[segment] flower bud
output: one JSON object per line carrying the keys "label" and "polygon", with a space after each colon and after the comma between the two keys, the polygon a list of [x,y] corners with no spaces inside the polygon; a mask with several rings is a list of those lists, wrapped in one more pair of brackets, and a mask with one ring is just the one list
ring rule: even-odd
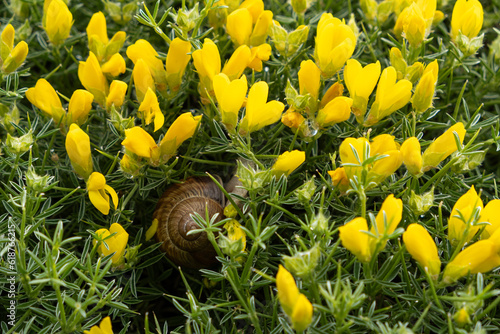
{"label": "flower bud", "polygon": [[421,174],[422,162],[421,147],[419,142],[416,137],[409,137],[402,145],[400,151],[402,155],[403,162],[410,173],[415,176],[419,176]]}
{"label": "flower bud", "polygon": [[338,187],[341,193],[345,193],[350,187],[350,184],[349,179],[346,174],[345,169],[344,167],[340,167],[332,171],[328,171],[328,173],[331,177],[333,185],[336,187]]}
{"label": "flower bud", "polygon": [[[135,159],[126,154],[125,153],[120,161],[120,168],[124,173],[130,175],[128,176],[134,177],[138,175],[141,167],[143,166]],[[151,239],[146,236],[146,240],[147,240]],[[153,231],[153,236],[156,231],[156,229],[154,233]],[[147,232],[146,235],[148,235]]]}
{"label": "flower bud", "polygon": [[65,112],[60,101],[59,97],[54,89],[47,80],[43,79],[39,79],[34,87],[30,88],[26,91],[26,96],[31,103],[41,110],[46,114],[52,117],[58,125],[62,120],[65,115]]}
{"label": "flower bud", "polygon": [[123,104],[128,87],[128,86],[125,82],[117,80],[113,80],[110,86],[109,93],[106,98],[106,108],[109,112],[112,105],[113,106],[117,109],[121,108]]}
{"label": "flower bud", "polygon": [[420,8],[417,3],[413,3],[399,15],[403,17],[403,30],[404,36],[409,42],[412,47],[419,47],[424,39],[426,30],[426,23],[422,12]]}
{"label": "flower bud", "polygon": [[94,100],[102,106],[106,105],[105,104],[106,98],[108,91],[108,84],[106,79],[102,71],[99,63],[95,55],[91,51],[86,61],[80,61],[78,69],[78,76],[82,84],[88,91],[94,95]]}
{"label": "flower bud", "polygon": [[305,152],[297,150],[294,150],[290,152],[285,152],[279,156],[277,160],[272,167],[272,174],[278,177],[282,175],[288,176],[296,169],[305,161]]}
{"label": "flower bud", "polygon": [[330,78],[339,70],[343,67],[345,63],[353,54],[356,44],[356,37],[351,28],[342,21],[328,13],[323,13],[317,26],[317,35],[316,33],[314,56],[319,67],[326,78]]}
{"label": "flower bud", "polygon": [[341,239],[342,245],[357,257],[359,261],[364,262],[369,262],[372,256],[371,251],[370,244],[371,246],[372,237],[367,234],[368,230],[368,226],[366,221],[363,217],[359,217],[352,220],[343,226],[339,227],[339,238]]}
{"label": "flower bud", "polygon": [[466,307],[463,307],[454,314],[453,317],[454,320],[460,328],[472,323],[471,322],[470,316],[469,314]]}
{"label": "flower bud", "polygon": [[285,54],[289,56],[293,55],[298,49],[301,46],[307,41],[308,34],[310,29],[309,26],[304,25],[300,25],[293,31],[289,32],[287,37],[288,43]]}
{"label": "flower bud", "polygon": [[478,35],[483,25],[483,9],[481,3],[477,0],[457,0],[454,6],[451,21],[451,33],[452,39],[456,39],[460,32],[461,33],[471,39]]}
{"label": "flower bud", "polygon": [[7,137],[5,144],[8,149],[12,152],[16,154],[21,154],[26,152],[31,149],[30,148],[34,141],[34,140],[31,129],[29,132],[19,137],[12,137],[8,132]]}
{"label": "flower bud", "polygon": [[70,127],[70,129],[67,134],[65,143],[66,151],[73,167],[76,173],[81,177],[86,180],[90,175],[93,171],[93,167],[91,153],[90,141],[89,137],[77,124],[73,123]]}
{"label": "flower bud", "polygon": [[433,168],[438,166],[441,162],[458,149],[454,133],[458,134],[459,144],[463,143],[466,131],[462,122],[458,122],[452,126],[448,129],[440,136],[433,141],[425,151],[422,156],[422,171],[425,172]]}
{"label": "flower bud", "polygon": [[296,304],[300,294],[299,290],[296,285],[295,280],[291,274],[281,265],[279,265],[279,269],[276,278],[276,284],[278,293],[278,297],[281,305],[283,309],[287,315],[291,315]]}
{"label": "flower bud", "polygon": [[437,83],[439,67],[437,60],[435,60],[425,68],[424,73],[422,77],[416,87],[415,92],[412,98],[412,105],[417,113],[421,113],[425,112],[428,108],[432,107],[432,102],[435,92],[435,88]]}
{"label": "flower bud", "polygon": [[68,113],[66,119],[66,123],[69,127],[73,123],[80,125],[85,122],[92,107],[92,101],[94,100],[94,96],[89,92],[85,90],[79,89],[75,90],[71,97],[68,108]]}
{"label": "flower bud", "polygon": [[371,227],[370,232],[380,237],[384,235],[391,235],[395,230],[402,218],[403,208],[403,204],[401,199],[396,199],[392,193],[386,197],[376,217],[376,222],[377,230],[375,230],[374,226]]}
{"label": "flower bud", "polygon": [[67,6],[64,1],[60,0],[52,0],[48,1],[49,5],[44,12],[43,27],[46,32],[51,43],[56,46],[61,44],[68,38],[71,28],[73,24],[73,17]]}
{"label": "flower bud", "polygon": [[427,231],[423,226],[414,223],[408,226],[407,230],[403,234],[403,240],[407,250],[410,254],[433,279],[437,279],[440,273],[441,261],[439,257],[437,247],[434,241]]}
{"label": "flower bud", "polygon": [[192,9],[186,10],[182,9],[182,8],[178,10],[176,18],[176,22],[179,27],[186,33],[192,30],[196,25],[197,21],[198,21],[200,16],[198,8],[198,3],[195,3],[194,7]]}
{"label": "flower bud", "polygon": [[152,76],[148,66],[145,61],[141,58],[139,58],[136,63],[133,70],[132,74],[134,83],[136,90],[136,95],[139,102],[143,101],[148,89],[155,91],[155,83]]}
{"label": "flower bud", "polygon": [[166,59],[166,80],[169,87],[172,92],[176,92],[179,90],[186,67],[188,64],[191,57],[190,53],[192,48],[190,42],[181,40],[180,38],[174,38],[170,44]]}
{"label": "flower bud", "polygon": [[291,316],[292,324],[293,328],[299,333],[305,331],[312,321],[313,307],[311,303],[304,294],[300,294],[298,297]]}

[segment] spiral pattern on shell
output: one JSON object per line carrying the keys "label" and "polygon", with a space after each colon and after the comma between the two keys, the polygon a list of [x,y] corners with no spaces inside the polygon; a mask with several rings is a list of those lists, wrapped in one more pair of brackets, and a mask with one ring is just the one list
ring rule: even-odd
{"label": "spiral pattern on shell", "polygon": [[172,261],[177,265],[190,268],[206,268],[216,263],[216,253],[205,232],[186,235],[191,230],[200,228],[190,216],[196,212],[204,218],[206,207],[210,217],[218,213],[217,221],[223,219],[224,194],[209,177],[190,177],[183,183],[170,186],[164,193],[158,202],[152,219],[158,219],[158,228],[156,234],[156,238],[159,242],[163,242],[161,248]]}

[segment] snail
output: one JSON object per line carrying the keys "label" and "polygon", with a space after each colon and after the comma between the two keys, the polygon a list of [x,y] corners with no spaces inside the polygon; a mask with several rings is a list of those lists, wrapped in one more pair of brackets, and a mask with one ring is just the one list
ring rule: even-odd
{"label": "snail", "polygon": [[[211,267],[217,262],[215,251],[205,232],[187,235],[189,231],[200,228],[190,216],[196,212],[204,218],[206,207],[210,218],[217,214],[216,222],[224,219],[225,196],[219,187],[208,176],[203,177],[190,177],[184,183],[171,185],[161,197],[157,204],[153,217],[159,221],[156,236],[157,241],[162,243],[161,248],[172,261],[177,265],[184,267],[197,269]],[[244,196],[247,191],[237,186],[241,184],[237,177],[233,177],[226,187],[229,192],[234,192]]]}

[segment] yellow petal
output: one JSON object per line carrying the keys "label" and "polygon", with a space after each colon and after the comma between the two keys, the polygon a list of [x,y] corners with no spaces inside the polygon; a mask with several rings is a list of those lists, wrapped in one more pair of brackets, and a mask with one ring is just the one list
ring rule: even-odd
{"label": "yellow petal", "polygon": [[300,294],[293,277],[282,265],[279,265],[279,269],[276,278],[276,284],[278,292],[278,296],[281,305],[286,314],[290,316],[292,315],[294,307]]}
{"label": "yellow petal", "polygon": [[157,146],[153,138],[145,131],[139,127],[133,127],[133,128],[125,130],[125,134],[126,138],[121,144],[128,150],[133,153],[139,156],[147,158],[151,158],[152,152]]}

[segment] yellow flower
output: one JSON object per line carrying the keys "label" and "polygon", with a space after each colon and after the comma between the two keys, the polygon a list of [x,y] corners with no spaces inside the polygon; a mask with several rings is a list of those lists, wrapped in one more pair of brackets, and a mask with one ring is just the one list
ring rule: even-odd
{"label": "yellow flower", "polygon": [[323,96],[320,102],[320,108],[324,108],[328,103],[337,97],[342,96],[343,94],[344,87],[341,83],[336,82],[335,83],[331,85]]}
{"label": "yellow flower", "polygon": [[140,58],[142,59],[149,70],[159,91],[164,91],[166,88],[166,72],[164,68],[163,62],[157,57],[159,56],[157,52],[149,42],[143,39],[139,39],[134,44],[129,46],[126,51],[127,57],[131,59],[136,67]]}
{"label": "yellow flower", "polygon": [[98,12],[94,13],[86,29],[88,40],[88,47],[96,56],[99,62],[107,61],[122,48],[127,34],[123,31],[117,31],[110,41],[108,38],[107,29],[105,16],[102,12]]}
{"label": "yellow flower", "polygon": [[440,272],[441,265],[441,261],[439,257],[437,247],[433,239],[423,226],[414,223],[408,226],[407,230],[403,234],[403,240],[407,250],[410,254],[424,269],[433,279],[437,279]]}
{"label": "yellow flower", "polygon": [[243,134],[254,132],[266,126],[274,123],[280,120],[284,107],[284,103],[273,100],[267,103],[268,91],[268,84],[264,81],[259,81],[253,85],[250,89],[247,100],[245,116],[241,122],[240,129],[240,133]]}
{"label": "yellow flower", "polygon": [[268,31],[272,23],[273,13],[269,10],[264,10],[259,16],[253,28],[249,43],[250,46],[258,46],[262,44],[266,41],[268,35]]}
{"label": "yellow flower", "polygon": [[135,64],[132,74],[134,83],[136,90],[136,95],[139,102],[142,102],[149,88],[155,92],[155,81],[154,81],[149,68],[146,63],[142,58],[139,58]]}
{"label": "yellow flower", "polygon": [[252,21],[254,25],[264,10],[264,4],[263,0],[245,0],[240,4],[239,8],[244,8],[248,9],[252,16]]}
{"label": "yellow flower", "polygon": [[15,33],[15,29],[14,28],[11,24],[7,24],[5,28],[3,29],[0,40],[1,40],[0,49],[0,58],[4,60],[7,56],[12,50],[14,46]]}
{"label": "yellow flower", "polygon": [[105,104],[106,98],[108,91],[108,84],[97,59],[93,52],[90,52],[89,56],[86,61],[80,61],[78,69],[78,76],[82,84],[88,91],[94,95],[94,100],[102,106],[106,105]]}
{"label": "yellow flower", "polygon": [[285,152],[279,156],[277,160],[272,167],[272,173],[278,177],[284,174],[284,175],[288,176],[296,169],[305,161],[305,152],[297,150],[290,151]]}
{"label": "yellow flower", "polygon": [[156,94],[149,87],[144,98],[144,99],[141,103],[138,110],[140,113],[140,117],[145,120],[146,125],[150,124],[154,117],[154,133],[158,130],[163,126],[164,122],[164,115],[160,109],[158,100]]}
{"label": "yellow flower", "polygon": [[383,71],[380,78],[377,89],[375,102],[372,104],[368,118],[365,123],[365,126],[371,126],[395,111],[405,106],[409,102],[411,95],[412,84],[409,80],[403,79],[396,82],[397,78],[397,74],[394,67],[390,66]]}
{"label": "yellow flower", "polygon": [[300,90],[300,94],[303,95],[310,94],[313,99],[316,100],[318,99],[321,82],[320,78],[321,72],[314,62],[311,60],[306,60],[301,62],[300,66],[300,70],[298,72],[298,77]]}
{"label": "yellow flower", "polygon": [[311,303],[304,294],[300,294],[295,304],[291,317],[293,328],[299,333],[304,331],[311,324],[312,320],[313,311],[313,307]]}
{"label": "yellow flower", "polygon": [[227,231],[227,236],[230,241],[236,243],[241,243],[241,249],[234,253],[240,253],[245,251],[246,247],[246,235],[238,221],[234,219],[233,219],[224,225],[224,227]]}
{"label": "yellow flower", "polygon": [[304,331],[312,321],[313,308],[312,305],[305,295],[300,293],[293,277],[282,265],[279,265],[279,269],[276,278],[276,284],[278,292],[278,296],[281,305],[286,314],[290,317],[294,329],[298,332]]}
{"label": "yellow flower", "polygon": [[386,197],[376,217],[376,222],[377,230],[376,232],[374,226],[371,227],[370,232],[376,235],[382,236],[383,234],[389,235],[393,233],[400,222],[402,218],[403,208],[403,204],[401,199],[396,199],[392,193]]}
{"label": "yellow flower", "polygon": [[302,125],[305,120],[305,118],[298,112],[296,112],[290,109],[288,109],[286,113],[282,115],[281,121],[284,125],[292,129],[296,130]]}
{"label": "yellow flower", "polygon": [[443,282],[447,284],[451,284],[460,278],[468,274],[484,273],[489,271],[500,265],[500,257],[498,253],[498,245],[488,239],[486,240],[481,240],[469,246],[462,251],[450,262],[446,265],[443,276]]}
{"label": "yellow flower", "polygon": [[353,99],[343,96],[339,96],[330,101],[324,108],[320,109],[316,118],[316,121],[320,127],[327,127],[332,125],[338,123],[348,120],[351,114],[351,107],[353,103]]}
{"label": "yellow flower", "polygon": [[120,74],[125,73],[126,69],[126,66],[124,58],[118,53],[115,53],[107,62],[103,64],[101,68],[103,73],[109,74],[113,77],[115,77],[119,75]]}
{"label": "yellow flower", "polygon": [[239,79],[233,80],[231,83],[230,80],[223,72],[214,77],[213,84],[215,93],[221,114],[222,121],[228,130],[231,131],[235,129],[238,119],[238,114],[245,100],[248,87],[246,78],[244,75]]}
{"label": "yellow flower", "polygon": [[159,156],[159,150],[157,145],[152,137],[144,130],[140,127],[137,126],[130,129],[125,129],[125,140],[123,140],[121,144],[129,151],[141,157],[148,158],[152,160],[158,160]]}
{"label": "yellow flower", "polygon": [[278,293],[278,297],[281,305],[286,314],[290,316],[293,314],[293,310],[298,299],[300,294],[299,290],[296,285],[295,281],[292,275],[281,265],[279,265],[279,269],[276,278],[276,284]]}
{"label": "yellow flower", "polygon": [[43,79],[39,79],[34,87],[30,88],[26,91],[26,96],[29,101],[39,109],[43,111],[46,114],[52,117],[56,123],[59,123],[65,115],[65,112],[63,108],[60,100],[56,92],[47,80]]}
{"label": "yellow flower", "polygon": [[420,46],[426,34],[426,23],[421,9],[417,3],[412,3],[409,7],[405,8],[398,18],[398,22],[401,18],[403,20],[402,25],[404,37],[408,40],[411,46],[416,47]]}
{"label": "yellow flower", "polygon": [[361,217],[359,217],[352,220],[343,226],[339,227],[339,238],[341,239],[342,245],[358,258],[359,261],[364,262],[369,262],[372,256],[371,249],[372,237],[367,234],[368,228],[366,220]]}
{"label": "yellow flower", "polygon": [[161,161],[165,162],[173,156],[177,150],[180,145],[186,140],[193,136],[201,120],[202,116],[194,116],[189,112],[187,112],[182,114],[172,123],[164,137],[160,143],[161,157]]}
{"label": "yellow flower", "polygon": [[79,89],[75,90],[71,97],[68,108],[68,113],[66,119],[66,123],[69,125],[75,123],[79,125],[83,124],[86,120],[89,112],[92,108],[92,104],[94,97],[91,93],[85,90]]}
{"label": "yellow flower", "polygon": [[339,167],[332,171],[328,171],[328,173],[331,177],[333,185],[336,187],[338,187],[341,192],[341,193],[345,193],[349,188],[350,187],[350,183],[346,173],[344,167]]}
{"label": "yellow flower", "polygon": [[462,307],[461,309],[456,312],[453,316],[453,318],[455,321],[459,326],[459,327],[463,327],[471,323],[470,315],[469,314],[466,307]]}
{"label": "yellow flower", "polygon": [[452,126],[448,129],[440,136],[434,140],[424,152],[422,158],[423,162],[422,171],[425,172],[433,168],[438,166],[440,162],[441,162],[458,149],[455,138],[454,132],[458,135],[460,143],[463,143],[466,131],[462,122],[458,122]]}
{"label": "yellow flower", "polygon": [[250,49],[247,45],[242,45],[235,50],[230,58],[223,67],[222,71],[231,81],[238,78],[242,76],[243,72],[250,62],[251,61],[252,53]]}
{"label": "yellow flower", "polygon": [[332,77],[337,71],[343,67],[345,63],[353,54],[356,44],[356,38],[354,33],[352,30],[345,22],[333,17],[331,13],[323,13],[317,26],[317,34],[315,40],[315,45],[314,56],[318,65],[326,78]]}
{"label": "yellow flower", "polygon": [[91,202],[102,214],[107,215],[110,209],[110,202],[108,194],[111,196],[114,207],[117,209],[119,200],[116,192],[111,186],[107,185],[104,175],[98,172],[93,172],[90,176],[87,182],[87,187],[89,198]]}
{"label": "yellow flower", "polygon": [[93,326],[89,331],[84,330],[84,334],[113,334],[110,317],[109,316],[104,318],[103,318],[99,326]]}
{"label": "yellow flower", "polygon": [[406,167],[410,173],[416,176],[421,173],[422,163],[421,147],[419,142],[416,137],[409,137],[401,146],[400,151],[402,155],[403,161]]}
{"label": "yellow flower", "polygon": [[226,27],[226,31],[235,45],[237,47],[241,45],[249,45],[250,35],[252,34],[253,22],[252,16],[250,12],[247,8],[241,8],[234,11],[228,15],[227,20]]}
{"label": "yellow flower", "polygon": [[481,239],[486,239],[490,237],[496,231],[500,228],[500,215],[497,214],[500,212],[500,199],[494,199],[487,204],[481,212],[480,218],[479,218],[478,222],[487,222],[491,225],[486,225],[485,228],[481,234]]}
{"label": "yellow flower", "polygon": [[126,92],[127,92],[128,86],[125,82],[117,80],[113,80],[110,86],[109,93],[106,98],[106,109],[109,110],[113,104],[115,108],[119,109],[123,104]]}
{"label": "yellow flower", "polygon": [[69,157],[72,165],[77,174],[81,176],[82,178],[87,179],[92,172],[93,171],[93,167],[91,154],[90,141],[89,137],[78,125],[73,123],[71,124],[69,132],[67,134],[65,144],[66,150]]}
{"label": "yellow flower", "polygon": [[[108,39],[106,22],[105,17],[103,13],[99,11],[99,12],[93,14],[87,26],[86,30],[89,41],[89,49],[92,49],[92,44],[96,42],[101,43],[105,45],[108,43]],[[97,57],[97,52],[93,51],[96,55]]]}
{"label": "yellow flower", "polygon": [[[123,261],[123,259],[129,236],[129,234],[125,231],[121,225],[117,223],[113,223],[109,229],[100,229],[95,232],[101,242],[98,248],[100,255],[104,257],[114,253],[111,259],[113,264],[116,265]],[[98,240],[94,240],[94,245],[97,244]],[[101,328],[103,327],[103,323],[101,321]],[[109,322],[109,330],[111,325]],[[103,332],[102,328],[100,332]]]}
{"label": "yellow flower", "polygon": [[51,0],[47,8],[46,13],[44,7],[44,18],[43,27],[47,34],[50,41],[53,45],[59,45],[65,41],[68,37],[73,23],[73,17],[66,4],[61,0]]}
{"label": "yellow flower", "polygon": [[[395,172],[399,168],[402,163],[402,156],[399,150],[398,144],[394,141],[394,137],[389,135],[379,135],[373,139],[371,145],[367,139],[362,137],[357,139],[353,138],[346,138],[342,143],[339,149],[340,158],[345,168],[346,173],[349,179],[353,180],[356,175],[357,181],[361,183],[362,169],[361,165],[367,158],[379,155],[384,157],[377,160],[371,165],[367,166],[368,172],[366,182],[373,182],[377,184],[381,182],[387,177]],[[355,166],[349,165],[354,164]]]}
{"label": "yellow flower", "polygon": [[350,96],[353,100],[352,111],[357,118],[359,123],[362,123],[367,107],[368,100],[378,81],[381,71],[380,62],[372,63],[362,67],[360,63],[355,59],[349,59],[344,70],[344,80]]}
{"label": "yellow flower", "polygon": [[192,53],[193,61],[195,67],[198,73],[200,80],[199,86],[198,88],[201,95],[206,98],[207,97],[213,95],[213,90],[212,81],[214,76],[220,73],[221,67],[221,61],[219,51],[217,45],[210,39],[206,38],[204,41],[203,48],[195,51]]}
{"label": "yellow flower", "polygon": [[20,67],[25,60],[28,53],[28,46],[26,42],[22,41],[20,42],[14,47],[15,30],[11,24],[8,24],[2,32],[0,42],[0,61],[1,69],[4,74],[8,74],[15,71],[19,67]]}
{"label": "yellow flower", "polygon": [[268,61],[272,51],[270,44],[264,43],[251,49],[251,54],[250,63],[249,61],[248,67],[258,72],[262,71],[263,67],[262,61]]}
{"label": "yellow flower", "polygon": [[[146,232],[145,236],[145,240],[148,241],[155,235],[158,227],[158,223],[159,223],[158,219],[154,219],[152,222],[152,224],[148,229]],[[124,157],[125,159],[125,156]]]}
{"label": "yellow flower", "polygon": [[[458,244],[462,241],[466,243],[472,239],[479,229],[479,226],[472,226],[473,220],[473,214],[477,207],[478,208],[483,209],[483,203],[473,185],[469,191],[458,199],[453,208],[448,221],[448,238],[451,244],[456,246]],[[466,235],[463,234],[466,232],[467,225],[469,227]]]}
{"label": "yellow flower", "polygon": [[435,93],[435,89],[437,82],[438,78],[439,66],[437,60],[433,60],[425,69],[422,77],[416,87],[415,92],[412,98],[412,105],[417,113],[421,113],[425,112],[428,108],[432,107],[432,101]]}
{"label": "yellow flower", "polygon": [[174,38],[170,44],[166,59],[166,80],[169,87],[172,92],[176,92],[179,90],[185,70],[192,56],[190,55],[192,47],[190,42],[181,40],[180,38]]}
{"label": "yellow flower", "polygon": [[453,10],[451,22],[451,35],[454,40],[459,36],[459,32],[471,39],[478,35],[483,25],[483,9],[481,3],[477,0],[457,0]]}

